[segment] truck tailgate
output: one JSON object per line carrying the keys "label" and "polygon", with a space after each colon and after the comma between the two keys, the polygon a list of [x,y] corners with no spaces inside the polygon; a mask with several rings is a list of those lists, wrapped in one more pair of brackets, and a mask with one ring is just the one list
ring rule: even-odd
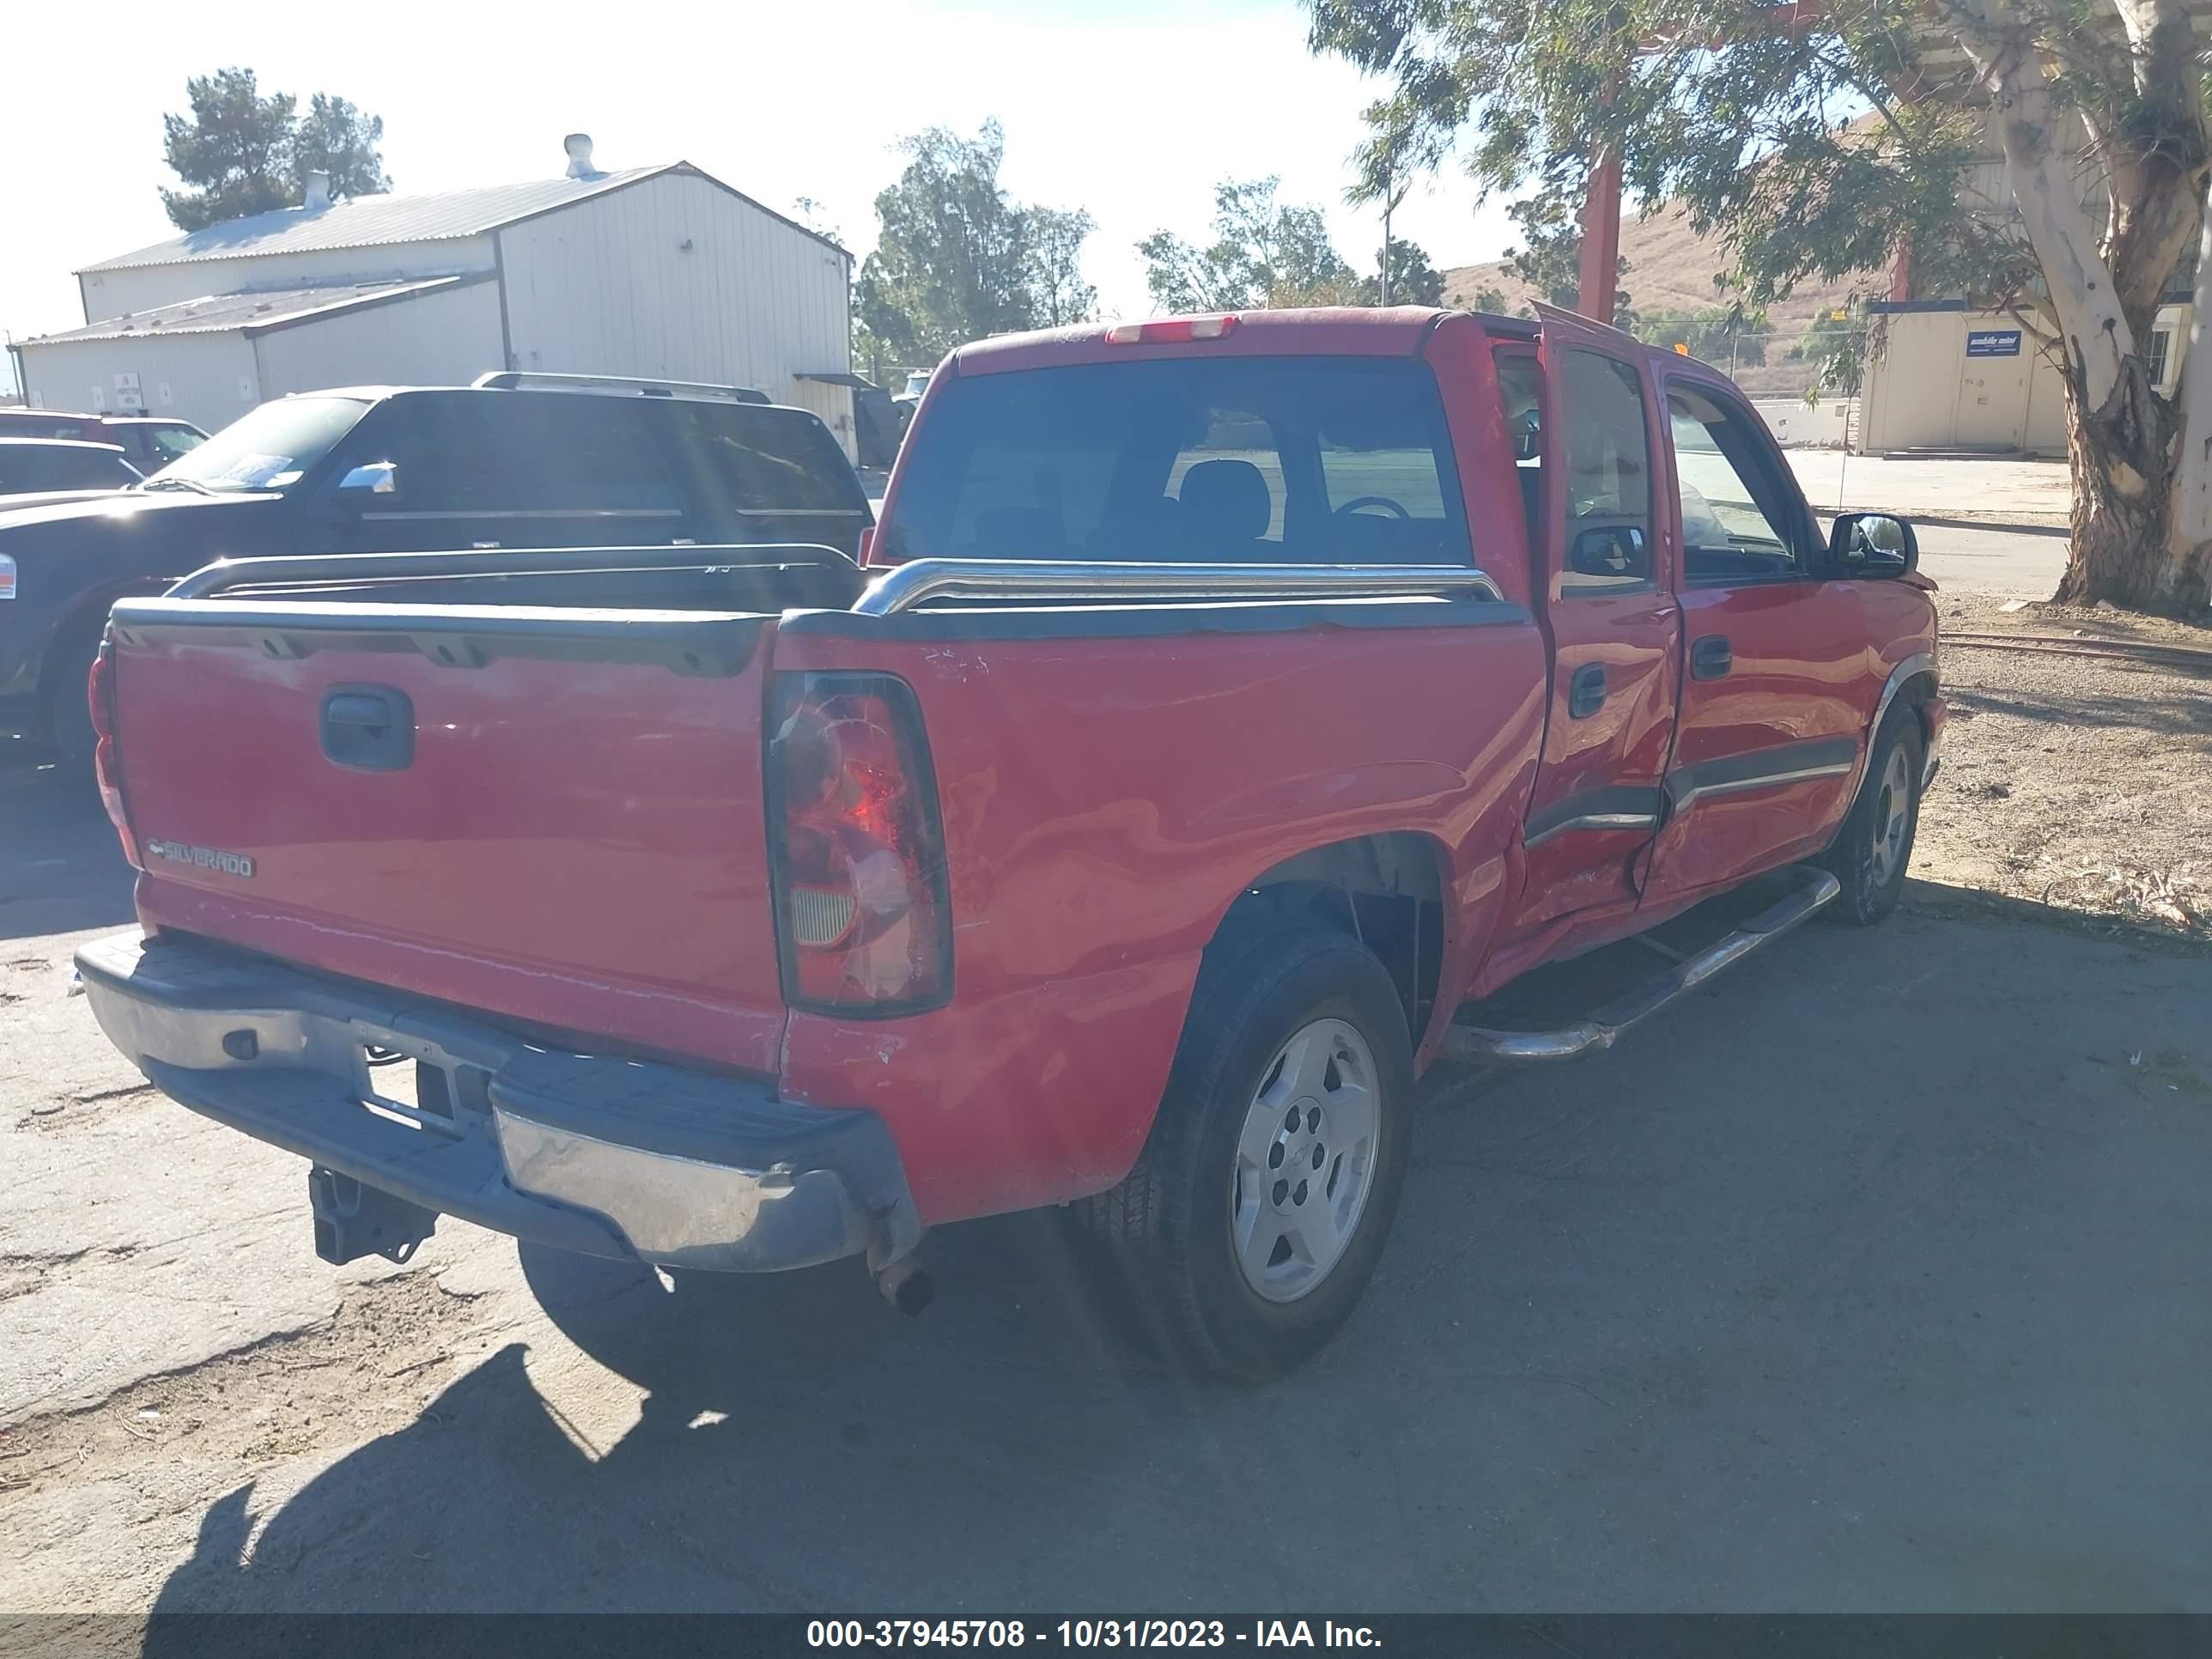
{"label": "truck tailgate", "polygon": [[147,872],[138,889],[142,919],[314,967],[553,1028],[772,1073],[784,1019],[769,889],[761,746],[769,617],[727,613],[155,599],[126,602],[115,611],[112,678],[122,790]]}

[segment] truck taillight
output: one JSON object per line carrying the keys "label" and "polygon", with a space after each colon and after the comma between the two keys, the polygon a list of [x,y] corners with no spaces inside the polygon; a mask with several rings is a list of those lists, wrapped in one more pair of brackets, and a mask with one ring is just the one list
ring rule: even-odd
{"label": "truck taillight", "polygon": [[119,836],[126,860],[135,868],[143,868],[139,851],[126,816],[121,787],[115,713],[115,653],[112,639],[105,639],[89,672],[87,686],[90,718],[95,738],[94,767],[97,785],[105,808]]}
{"label": "truck taillight", "polygon": [[793,1006],[845,1015],[878,1016],[915,1012],[948,1000],[951,986],[951,923],[935,782],[913,692],[902,680],[878,673],[779,674],[767,762],[775,908],[785,998]]}

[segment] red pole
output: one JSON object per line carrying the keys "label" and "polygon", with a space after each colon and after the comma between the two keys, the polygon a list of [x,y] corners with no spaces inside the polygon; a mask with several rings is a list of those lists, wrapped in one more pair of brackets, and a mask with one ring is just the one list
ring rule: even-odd
{"label": "red pole", "polygon": [[1893,302],[1909,301],[1912,297],[1911,264],[1911,247],[1909,236],[1899,239],[1896,252],[1888,297]]}
{"label": "red pole", "polygon": [[1611,324],[1617,289],[1622,185],[1620,164],[1617,155],[1609,149],[1602,154],[1589,176],[1581,222],[1583,230],[1576,311],[1601,324]]}

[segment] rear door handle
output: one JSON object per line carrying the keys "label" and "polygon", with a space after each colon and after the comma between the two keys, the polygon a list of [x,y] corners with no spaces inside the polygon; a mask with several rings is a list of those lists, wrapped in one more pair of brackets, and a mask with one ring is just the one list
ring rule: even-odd
{"label": "rear door handle", "polygon": [[1568,702],[1568,712],[1571,719],[1583,719],[1593,715],[1602,707],[1607,696],[1606,672],[1603,663],[1589,663],[1577,668],[1571,678]]}
{"label": "rear door handle", "polygon": [[1711,680],[1726,677],[1732,670],[1732,651],[1729,641],[1724,635],[1703,636],[1693,642],[1690,654],[1691,678],[1697,680]]}
{"label": "rear door handle", "polygon": [[403,770],[412,764],[415,745],[415,718],[410,698],[394,687],[351,684],[333,687],[325,694],[320,710],[321,750],[333,763],[353,769],[377,771]]}

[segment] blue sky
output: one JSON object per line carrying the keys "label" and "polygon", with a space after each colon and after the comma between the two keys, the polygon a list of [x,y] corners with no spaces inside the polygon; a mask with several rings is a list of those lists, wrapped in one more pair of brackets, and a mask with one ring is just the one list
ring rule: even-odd
{"label": "blue sky", "polygon": [[[1158,228],[1200,234],[1218,179],[1281,174],[1285,198],[1325,207],[1340,252],[1364,269],[1380,244],[1376,216],[1341,204],[1360,109],[1376,90],[1347,65],[1305,52],[1305,13],[1293,0],[1000,3],[989,0],[833,0],[833,3],[477,3],[475,0],[383,0],[374,7],[246,5],[207,0],[148,28],[100,28],[94,46],[69,8],[21,8],[9,20],[9,73],[0,83],[0,326],[19,338],[82,321],[71,269],[170,234],[155,190],[172,180],[161,162],[161,114],[183,106],[185,77],[234,64],[256,68],[264,89],[337,92],[386,118],[386,162],[400,191],[448,189],[559,173],[563,132],[589,131],[605,168],[687,159],[776,209],[811,197],[858,254],[872,242],[872,197],[897,172],[896,137],[932,124],[969,130],[995,114],[1007,131],[1005,185],[1021,199],[1089,209],[1101,227],[1086,252],[1086,270],[1110,312],[1140,315],[1148,308],[1134,241]],[[1442,266],[1495,258],[1512,238],[1500,203],[1477,208],[1474,188],[1455,173],[1414,196],[1397,221]]]}

